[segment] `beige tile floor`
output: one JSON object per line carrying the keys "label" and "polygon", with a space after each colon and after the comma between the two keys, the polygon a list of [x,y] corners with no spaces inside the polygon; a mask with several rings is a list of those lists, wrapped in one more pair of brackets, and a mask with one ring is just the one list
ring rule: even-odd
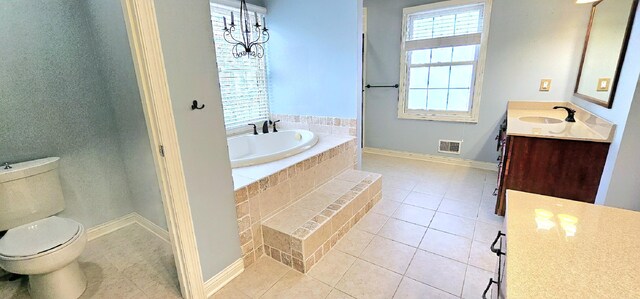
{"label": "beige tile floor", "polygon": [[503,218],[493,215],[495,199],[492,193],[496,185],[496,173],[471,168],[368,154],[363,154],[363,170],[375,172],[383,174],[383,199],[305,276],[265,256],[213,296],[217,298],[479,298],[494,270],[496,260],[489,250],[490,243],[502,225]]}
{"label": "beige tile floor", "polygon": [[[85,250],[79,259],[80,265],[88,278],[88,286],[81,298],[181,298],[176,270],[170,245],[147,230],[135,223],[109,234],[88,242]],[[0,298],[30,298],[27,289],[28,282],[26,277],[13,281],[9,281],[7,276],[0,277]]]}

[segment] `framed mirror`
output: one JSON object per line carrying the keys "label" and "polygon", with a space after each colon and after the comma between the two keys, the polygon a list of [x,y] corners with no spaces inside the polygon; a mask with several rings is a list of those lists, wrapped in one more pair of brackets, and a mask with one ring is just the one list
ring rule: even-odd
{"label": "framed mirror", "polygon": [[593,4],[582,55],[576,86],[574,91],[575,96],[608,108],[612,107],[618,81],[636,11],[638,4],[638,0],[601,0]]}

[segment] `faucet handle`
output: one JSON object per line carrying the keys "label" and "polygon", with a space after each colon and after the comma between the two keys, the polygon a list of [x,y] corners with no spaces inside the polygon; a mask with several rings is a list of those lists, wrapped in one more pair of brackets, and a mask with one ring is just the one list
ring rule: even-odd
{"label": "faucet handle", "polygon": [[253,126],[253,133],[254,135],[258,135],[257,129],[257,125],[252,123],[247,125],[252,126]]}

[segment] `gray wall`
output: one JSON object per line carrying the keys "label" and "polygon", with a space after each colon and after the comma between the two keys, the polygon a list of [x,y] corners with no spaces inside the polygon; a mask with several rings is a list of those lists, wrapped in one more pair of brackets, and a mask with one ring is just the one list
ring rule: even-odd
{"label": "gray wall", "polygon": [[107,96],[114,110],[114,118],[117,126],[120,152],[124,162],[124,167],[134,210],[144,217],[161,227],[167,229],[166,220],[147,129],[141,101],[121,4],[120,0],[91,0],[86,2],[92,31],[93,43],[97,48],[102,78],[102,83],[106,86]]}
{"label": "gray wall", "polygon": [[135,211],[165,229],[166,225],[161,198],[124,23],[120,1],[116,0],[88,1],[5,1],[0,4],[0,38],[5,42],[0,49],[0,87],[0,110],[6,115],[0,123],[0,161],[23,161],[48,156],[62,157],[60,169],[67,209],[60,214],[79,221],[89,228]]}
{"label": "gray wall", "polygon": [[269,94],[272,113],[279,114],[310,115],[355,118],[357,114],[358,100],[361,95],[361,38],[360,19],[361,1],[328,0],[323,1],[275,0],[267,0],[267,24],[272,37],[268,43]]}
{"label": "gray wall", "polygon": [[609,183],[604,204],[608,206],[612,206],[640,211],[640,162],[637,155],[640,151],[640,81],[638,81],[636,90],[630,110],[629,117],[622,136],[614,167],[610,178],[607,183]]}
{"label": "gray wall", "polygon": [[[494,0],[490,26],[484,81],[480,105],[479,123],[473,124],[411,120],[398,120],[397,115],[398,90],[394,89],[372,89],[366,91],[365,136],[366,147],[370,147],[436,155],[447,155],[437,152],[438,139],[463,140],[462,154],[450,156],[480,161],[494,162],[497,156],[494,138],[505,113],[507,100],[558,101],[570,101],[589,15],[589,5],[576,5],[574,1],[541,0],[531,1]],[[402,8],[434,2],[427,0],[363,0],[368,12],[368,33],[366,65],[368,84],[394,84],[399,82],[399,73]],[[553,79],[551,92],[538,92],[539,83],[542,78]]]}
{"label": "gray wall", "polygon": [[[205,281],[217,274],[241,256],[232,179],[224,124],[215,53],[208,1],[157,0],[155,3],[163,52],[180,147],[182,162],[184,169],[201,265]],[[204,110],[192,111],[190,107],[194,98],[206,106]]]}
{"label": "gray wall", "polygon": [[640,73],[640,56],[636,54],[640,52],[640,7],[636,15],[627,51],[612,108],[608,109],[575,97],[572,101],[590,111],[616,124],[617,128],[615,137],[610,148],[597,198],[596,203],[631,209],[640,210],[639,180],[636,170],[640,168],[637,157],[639,148],[637,143],[638,123],[640,117],[639,96],[636,90]]}
{"label": "gray wall", "polygon": [[33,1],[0,1],[0,58],[0,110],[2,117],[0,124],[0,161],[18,162],[49,156],[61,156],[60,172],[67,209],[60,215],[75,219],[89,227],[132,212],[133,208],[118,139],[118,129],[114,119],[114,112],[108,100],[108,92],[102,81],[97,55],[92,46],[90,27],[83,0]]}
{"label": "gray wall", "polygon": [[91,46],[92,39],[83,1],[66,1],[1,1],[0,6],[0,38],[3,42],[0,50],[0,110],[3,114],[0,128],[0,161],[23,161],[49,156],[61,156],[60,171],[66,203],[66,208],[62,215],[81,221],[87,228],[134,211],[119,148],[117,127],[114,120],[114,112],[107,98],[107,92],[103,85],[95,51]]}

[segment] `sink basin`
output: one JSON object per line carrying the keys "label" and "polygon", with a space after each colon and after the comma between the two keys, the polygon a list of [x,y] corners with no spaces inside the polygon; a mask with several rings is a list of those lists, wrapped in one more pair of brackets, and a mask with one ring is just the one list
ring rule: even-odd
{"label": "sink basin", "polygon": [[564,121],[560,119],[545,117],[531,116],[528,116],[524,117],[520,117],[519,120],[522,121],[531,123],[542,124],[558,124],[563,122]]}

